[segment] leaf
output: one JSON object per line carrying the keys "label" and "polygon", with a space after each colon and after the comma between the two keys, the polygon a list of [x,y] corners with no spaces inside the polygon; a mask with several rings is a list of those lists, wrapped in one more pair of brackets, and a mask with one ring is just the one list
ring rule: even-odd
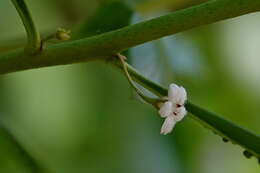
{"label": "leaf", "polygon": [[234,123],[229,120],[225,119],[220,116],[216,114],[199,107],[190,102],[187,102],[186,107],[189,112],[193,114],[191,117],[200,122],[207,127],[223,137],[225,141],[225,139],[231,140],[230,141],[235,144],[238,144],[244,148],[252,154],[258,158],[260,158],[260,136]]}

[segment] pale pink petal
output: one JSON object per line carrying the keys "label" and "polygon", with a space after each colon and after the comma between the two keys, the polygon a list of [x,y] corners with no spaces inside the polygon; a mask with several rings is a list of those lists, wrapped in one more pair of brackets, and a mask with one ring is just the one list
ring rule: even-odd
{"label": "pale pink petal", "polygon": [[176,123],[173,116],[168,116],[165,120],[161,128],[161,132],[160,133],[164,135],[165,135],[171,132]]}
{"label": "pale pink petal", "polygon": [[172,110],[173,106],[171,102],[168,101],[164,103],[160,108],[159,113],[161,117],[165,117],[169,116],[172,112]]}

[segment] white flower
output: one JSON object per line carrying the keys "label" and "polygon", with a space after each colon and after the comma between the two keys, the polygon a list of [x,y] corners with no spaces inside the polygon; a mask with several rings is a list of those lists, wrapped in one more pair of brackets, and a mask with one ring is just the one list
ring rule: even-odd
{"label": "white flower", "polygon": [[168,94],[168,100],[164,103],[162,104],[160,108],[159,113],[162,116],[160,117],[166,118],[163,125],[161,129],[161,134],[167,134],[171,132],[175,124],[183,119],[187,112],[184,106],[185,102],[187,99],[187,95],[186,90],[182,87],[180,85],[180,87],[175,84],[171,84],[169,87]]}
{"label": "white flower", "polygon": [[[167,117],[175,112],[176,113],[179,115],[179,112],[186,112],[185,107],[184,109],[184,104],[187,99],[187,95],[186,90],[182,87],[180,87],[175,84],[171,84],[168,91],[168,101],[164,102],[160,108],[159,113],[163,118]],[[178,109],[178,108],[182,108],[183,109]]]}

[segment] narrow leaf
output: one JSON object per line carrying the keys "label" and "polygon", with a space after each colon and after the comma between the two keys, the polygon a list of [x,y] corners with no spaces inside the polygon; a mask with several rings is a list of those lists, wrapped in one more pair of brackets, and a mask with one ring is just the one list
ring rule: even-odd
{"label": "narrow leaf", "polygon": [[[254,133],[247,129],[242,127],[235,123],[205,109],[199,107],[189,101],[185,105],[187,109],[191,114],[193,114],[189,116],[194,119],[199,121],[202,125],[210,129],[219,135],[224,138],[224,142],[229,140],[233,143],[241,146],[249,153],[253,155],[258,158],[260,158],[260,136]],[[132,67],[128,64],[128,69],[129,73],[133,76],[134,80],[153,93],[159,96],[167,96],[167,90],[158,84],[148,79],[143,76]],[[122,68],[117,63],[113,63],[118,67]]]}
{"label": "narrow leaf", "polygon": [[191,117],[201,122],[209,128],[224,138],[229,140],[233,143],[241,145],[244,148],[252,154],[258,158],[260,157],[260,136],[234,123],[229,120],[225,119],[220,116],[216,114],[199,107],[190,102],[187,102],[186,107],[189,112],[193,114]]}

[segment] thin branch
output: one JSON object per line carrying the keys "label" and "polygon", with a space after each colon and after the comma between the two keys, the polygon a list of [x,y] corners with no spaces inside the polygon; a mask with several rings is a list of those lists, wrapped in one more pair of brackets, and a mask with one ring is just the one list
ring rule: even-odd
{"label": "thin branch", "polygon": [[127,59],[124,55],[118,54],[117,55],[117,56],[121,63],[122,68],[129,83],[138,95],[146,102],[152,105],[156,108],[158,107],[157,105],[160,100],[158,99],[149,97],[144,94],[136,85],[128,71],[129,67],[129,65],[124,61]]}
{"label": "thin branch", "polygon": [[255,12],[260,10],[260,0],[212,0],[197,6],[174,12],[174,13],[126,27],[114,31],[83,39],[54,45],[48,47],[41,53],[34,56],[24,54],[22,50],[16,50],[0,56],[0,74],[23,70],[49,66],[69,64],[91,60],[98,58],[105,58],[132,47],[150,41],[169,35],[184,31],[199,26],[216,22],[221,20],[243,15],[248,13]]}
{"label": "thin branch", "polygon": [[25,48],[26,52],[30,53],[34,53],[38,51],[41,45],[41,41],[39,32],[37,30],[30,13],[28,8],[24,0],[12,0],[13,3],[15,7],[19,14],[20,18],[21,18],[27,34],[27,44]]}

